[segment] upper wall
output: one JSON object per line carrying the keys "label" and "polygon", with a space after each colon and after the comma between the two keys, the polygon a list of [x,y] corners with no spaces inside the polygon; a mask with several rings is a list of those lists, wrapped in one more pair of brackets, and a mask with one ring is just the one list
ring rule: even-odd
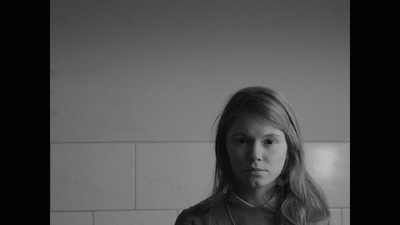
{"label": "upper wall", "polygon": [[280,92],[288,99],[297,115],[305,141],[349,141],[349,75],[350,71],[349,50],[349,0],[307,1],[286,0],[276,1],[212,1],[163,1],[99,0],[83,1],[73,0],[67,1],[55,0],[51,2],[50,47],[51,142],[113,141],[212,141],[211,128],[227,97],[239,88],[252,85],[260,85],[272,88]]}

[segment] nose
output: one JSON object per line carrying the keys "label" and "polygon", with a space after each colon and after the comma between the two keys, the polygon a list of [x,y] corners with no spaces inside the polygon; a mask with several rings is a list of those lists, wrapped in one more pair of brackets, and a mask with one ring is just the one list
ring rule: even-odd
{"label": "nose", "polygon": [[262,157],[262,150],[263,146],[259,143],[257,142],[253,142],[253,144],[249,146],[249,160],[252,162],[261,161]]}

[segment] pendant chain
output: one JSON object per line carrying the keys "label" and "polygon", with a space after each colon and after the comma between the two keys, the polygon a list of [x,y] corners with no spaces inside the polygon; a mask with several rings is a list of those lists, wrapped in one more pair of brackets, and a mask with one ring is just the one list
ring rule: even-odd
{"label": "pendant chain", "polygon": [[235,223],[232,216],[227,202],[226,203],[226,207],[231,221],[233,225],[235,225]]}

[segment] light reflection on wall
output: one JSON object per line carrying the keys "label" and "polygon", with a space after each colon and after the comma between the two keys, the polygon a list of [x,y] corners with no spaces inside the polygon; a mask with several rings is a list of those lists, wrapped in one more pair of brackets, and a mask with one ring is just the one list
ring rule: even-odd
{"label": "light reflection on wall", "polygon": [[336,150],[334,146],[324,145],[312,146],[308,145],[305,150],[306,154],[306,164],[307,168],[314,178],[318,180],[322,179],[327,180],[331,180],[337,177],[338,168],[338,153],[337,148]]}
{"label": "light reflection on wall", "polygon": [[350,207],[350,142],[304,142],[305,161],[305,165],[310,174],[321,187],[325,193],[330,207]]}
{"label": "light reflection on wall", "polygon": [[310,174],[321,187],[325,193],[330,207],[349,207],[350,203],[350,142],[304,142],[305,160],[305,165]]}

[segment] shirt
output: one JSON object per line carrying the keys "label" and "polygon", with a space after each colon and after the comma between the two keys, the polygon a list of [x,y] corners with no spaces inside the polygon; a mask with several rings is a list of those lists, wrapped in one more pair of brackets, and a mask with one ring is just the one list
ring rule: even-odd
{"label": "shirt", "polygon": [[[272,220],[273,216],[273,213],[264,207],[255,207],[245,201],[235,194],[234,193],[229,195],[228,201],[219,201],[215,204],[206,212],[203,211],[200,203],[182,211],[176,220],[175,225],[233,225],[228,211],[228,207],[235,225],[275,225]],[[332,218],[326,220],[314,222],[310,225],[338,225]]]}

